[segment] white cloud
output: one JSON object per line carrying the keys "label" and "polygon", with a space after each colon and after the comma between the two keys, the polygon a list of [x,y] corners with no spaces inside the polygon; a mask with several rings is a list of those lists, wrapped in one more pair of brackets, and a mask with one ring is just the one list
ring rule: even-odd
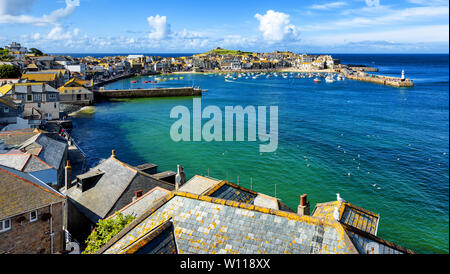
{"label": "white cloud", "polygon": [[151,16],[147,18],[147,20],[149,24],[153,29],[151,33],[150,32],[148,36],[150,39],[161,40],[168,38],[171,32],[170,28],[170,24],[167,23],[167,19],[166,16],[163,16],[157,15],[155,16]]}
{"label": "white cloud", "polygon": [[340,1],[338,2],[332,2],[323,4],[319,4],[313,5],[310,7],[311,9],[322,10],[327,10],[335,8],[339,8],[340,7],[345,6],[348,4],[345,2]]}
{"label": "white cloud", "polygon": [[66,7],[54,11],[47,15],[45,14],[40,17],[36,17],[20,13],[24,11],[28,11],[29,7],[36,1],[34,0],[0,0],[0,23],[12,24],[17,23],[28,24],[32,24],[40,26],[56,24],[62,19],[73,13],[80,4],[80,0],[65,0]]}
{"label": "white cloud", "polygon": [[59,25],[58,25],[51,29],[51,31],[47,34],[46,38],[50,40],[71,40],[79,35],[79,29],[76,28],[72,31],[65,29]]}
{"label": "white cloud", "polygon": [[255,17],[259,22],[259,29],[263,34],[263,38],[269,43],[275,43],[290,40],[297,40],[298,38],[297,29],[294,25],[290,24],[289,15],[281,12],[277,12],[272,10],[268,10],[265,15],[256,14]]}
{"label": "white cloud", "polygon": [[380,6],[380,0],[365,0],[366,5],[370,7],[376,7]]}
{"label": "white cloud", "polygon": [[434,22],[438,18],[448,19],[449,13],[448,6],[437,6],[435,7],[428,6],[424,7],[420,7],[408,8],[400,10],[386,9],[381,15],[362,17],[355,17],[347,19],[344,19],[327,24],[308,25],[302,27],[303,31],[335,30],[346,30],[349,28],[364,28],[385,25],[390,25],[408,23],[421,23],[430,21]]}

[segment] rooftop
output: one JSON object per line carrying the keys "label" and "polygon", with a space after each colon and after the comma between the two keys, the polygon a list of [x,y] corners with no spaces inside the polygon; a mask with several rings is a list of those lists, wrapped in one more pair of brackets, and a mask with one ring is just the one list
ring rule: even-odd
{"label": "rooftop", "polygon": [[127,190],[131,184],[139,185],[144,190],[149,190],[157,186],[171,190],[175,188],[172,184],[158,180],[134,167],[120,161],[113,155],[95,167],[86,173],[78,176],[78,183],[83,177],[90,178],[88,177],[98,176],[93,182],[89,182],[91,185],[82,189],[75,185],[66,190],[62,190],[71,200],[76,201],[77,208],[83,213],[95,224],[99,219],[103,219],[114,213],[115,210],[119,210],[131,201],[131,200],[120,206],[118,201]]}
{"label": "rooftop", "polygon": [[[173,192],[160,200],[136,219],[98,251],[98,253],[153,253],[157,252],[178,253],[205,253],[212,254],[219,253],[280,254],[291,253],[304,254],[315,253],[414,253],[350,225],[322,215],[302,216],[292,213],[234,201],[182,192]],[[346,207],[353,209],[357,208],[348,203],[330,202],[330,208],[337,206],[344,212]],[[162,248],[166,246],[174,246],[175,250],[171,248]]]}
{"label": "rooftop", "polygon": [[26,173],[2,166],[0,166],[0,219],[11,217],[55,203],[65,200],[65,196]]}

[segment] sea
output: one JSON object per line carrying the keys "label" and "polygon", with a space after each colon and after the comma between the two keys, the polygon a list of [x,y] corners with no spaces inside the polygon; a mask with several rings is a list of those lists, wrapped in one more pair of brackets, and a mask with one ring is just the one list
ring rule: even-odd
{"label": "sea", "polygon": [[146,76],[109,83],[104,89],[198,86],[206,90],[201,99],[202,107],[217,106],[224,112],[226,106],[278,106],[278,150],[268,153],[260,153],[258,141],[209,142],[205,141],[175,142],[170,138],[170,128],[178,119],[170,118],[170,111],[177,106],[185,106],[192,111],[193,97],[129,99],[96,104],[94,115],[73,119],[73,135],[80,146],[87,154],[90,167],[111,155],[112,148],[116,151],[118,159],[132,165],[151,163],[158,165],[158,171],[175,170],[178,164],[184,167],[188,179],[195,175],[202,175],[229,181],[258,192],[276,197],[296,211],[302,194],[307,193],[312,210],[316,204],[336,200],[336,193],[352,204],[380,214],[378,236],[419,253],[449,253],[449,54],[332,54],[344,64],[360,64],[377,67],[380,74],[399,76],[404,69],[406,77],[414,81],[413,88],[398,88],[351,80],[315,83],[312,78],[280,77],[238,78],[227,83],[221,74],[190,74],[159,76],[168,80],[157,84],[143,83],[156,78]]}

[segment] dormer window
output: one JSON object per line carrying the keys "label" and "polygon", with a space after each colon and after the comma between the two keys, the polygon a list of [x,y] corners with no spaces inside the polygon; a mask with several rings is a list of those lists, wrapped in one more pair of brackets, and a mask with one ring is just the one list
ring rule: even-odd
{"label": "dormer window", "polygon": [[83,192],[93,187],[104,174],[104,172],[97,170],[83,174],[77,176],[77,189],[78,189]]}

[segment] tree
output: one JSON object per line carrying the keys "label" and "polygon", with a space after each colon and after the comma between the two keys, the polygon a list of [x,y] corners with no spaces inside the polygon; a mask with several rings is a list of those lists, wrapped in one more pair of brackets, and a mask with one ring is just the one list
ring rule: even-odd
{"label": "tree", "polygon": [[17,78],[21,77],[21,72],[19,68],[15,66],[11,65],[0,65],[0,79],[3,78]]}
{"label": "tree", "polygon": [[43,52],[38,49],[35,48],[31,48],[30,51],[36,55],[34,56],[42,56],[43,54]]}
{"label": "tree", "polygon": [[13,58],[10,54],[9,56],[9,51],[6,49],[0,48],[0,61],[7,61],[12,59]]}
{"label": "tree", "polygon": [[116,235],[127,225],[133,221],[136,218],[130,215],[123,216],[123,213],[117,212],[115,217],[110,219],[99,220],[95,229],[91,233],[88,237],[86,241],[87,247],[81,254],[92,254],[96,252],[112,238]]}

